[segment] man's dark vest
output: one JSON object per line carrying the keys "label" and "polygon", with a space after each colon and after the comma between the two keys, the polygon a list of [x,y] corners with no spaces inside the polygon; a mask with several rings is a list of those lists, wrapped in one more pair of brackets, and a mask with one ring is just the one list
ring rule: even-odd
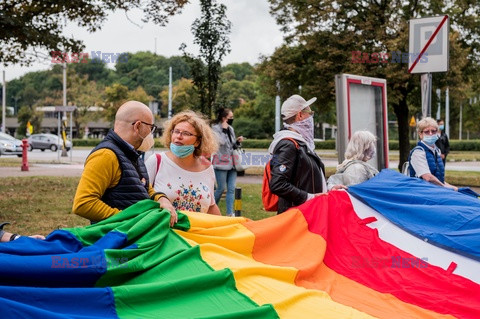
{"label": "man's dark vest", "polygon": [[101,199],[105,203],[114,208],[122,210],[139,201],[150,198],[148,191],[149,183],[148,174],[145,166],[143,160],[139,158],[140,154],[138,153],[112,130],[110,130],[105,138],[92,150],[91,154],[99,149],[110,149],[116,154],[121,170],[121,177],[118,184],[115,187],[107,189]]}
{"label": "man's dark vest", "polygon": [[444,165],[440,155],[433,151],[423,143],[419,141],[416,147],[411,150],[408,160],[409,164],[410,177],[415,177],[416,173],[411,164],[411,157],[414,151],[420,147],[424,149],[425,151],[427,161],[431,174],[435,176],[439,180],[444,184],[444,173],[445,175]]}

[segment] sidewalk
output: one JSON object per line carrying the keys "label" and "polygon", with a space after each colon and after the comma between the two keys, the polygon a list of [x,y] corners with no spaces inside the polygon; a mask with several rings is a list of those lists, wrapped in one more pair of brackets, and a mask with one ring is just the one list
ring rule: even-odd
{"label": "sidewalk", "polygon": [[[83,164],[62,164],[64,165],[56,164],[34,164],[29,167],[29,171],[21,171],[20,167],[0,167],[0,178],[9,177],[21,177],[44,176],[76,177],[80,177],[83,171]],[[246,184],[262,184],[262,175],[246,175],[244,176],[237,176],[237,183]]]}
{"label": "sidewalk", "polygon": [[83,164],[33,164],[29,166],[29,171],[21,171],[21,166],[15,167],[0,167],[0,178],[7,177],[20,177],[43,176],[55,176],[72,177],[81,176],[83,169]]}

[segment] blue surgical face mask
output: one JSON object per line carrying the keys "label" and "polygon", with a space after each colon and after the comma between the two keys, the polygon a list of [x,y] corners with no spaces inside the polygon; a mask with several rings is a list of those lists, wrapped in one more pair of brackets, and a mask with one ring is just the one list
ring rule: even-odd
{"label": "blue surgical face mask", "polygon": [[180,158],[183,158],[193,153],[195,149],[194,145],[180,145],[180,146],[173,143],[170,144],[170,149],[174,155]]}
{"label": "blue surgical face mask", "polygon": [[429,145],[431,145],[435,144],[435,143],[438,139],[438,135],[436,134],[432,135],[424,135],[423,140],[423,142]]}
{"label": "blue surgical face mask", "polygon": [[439,129],[443,131],[444,129],[444,125],[439,125]]}

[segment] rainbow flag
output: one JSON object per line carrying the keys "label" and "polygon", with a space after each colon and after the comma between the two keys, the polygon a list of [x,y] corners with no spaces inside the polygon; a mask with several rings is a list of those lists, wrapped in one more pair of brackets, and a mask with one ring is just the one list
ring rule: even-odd
{"label": "rainbow flag", "polygon": [[[477,239],[480,208],[478,199],[407,178],[395,172],[384,171],[373,179],[346,191],[333,191],[277,216],[254,222],[243,217],[231,218],[194,213],[182,212],[174,229],[169,228],[169,213],[161,210],[156,202],[145,200],[100,223],[82,228],[55,230],[43,241],[23,237],[14,242],[0,244],[0,304],[3,318],[336,318],[480,318],[480,263],[477,258],[479,242],[472,246],[468,240]],[[438,198],[435,209],[427,210],[434,198]],[[451,196],[452,203],[443,203],[444,196]],[[423,207],[428,213],[416,214]]]}

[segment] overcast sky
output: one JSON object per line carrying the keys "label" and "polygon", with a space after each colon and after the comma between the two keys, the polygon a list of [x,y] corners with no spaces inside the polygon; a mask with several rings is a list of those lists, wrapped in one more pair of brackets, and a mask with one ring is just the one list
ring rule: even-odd
{"label": "overcast sky", "polygon": [[[190,29],[194,19],[200,17],[200,8],[198,0],[192,0],[185,7],[182,13],[171,18],[166,27],[157,26],[152,23],[146,24],[141,23],[141,12],[129,12],[128,17],[139,25],[136,25],[129,21],[123,12],[112,14],[104,24],[101,30],[94,33],[89,33],[83,29],[75,27],[68,27],[65,33],[83,40],[85,45],[85,52],[91,55],[91,51],[98,51],[109,53],[148,51],[154,52],[156,39],[156,53],[168,57],[182,54],[178,49],[181,43],[187,43],[187,52],[197,53],[192,43],[193,39]],[[258,62],[260,54],[269,55],[273,53],[276,47],[281,45],[283,36],[275,22],[274,18],[270,16],[267,0],[221,0],[227,7],[227,17],[232,23],[232,31],[230,35],[231,51],[224,59],[222,64],[247,62],[254,64]],[[36,63],[30,67],[10,66],[1,69],[6,71],[6,77],[7,81],[18,77],[30,71],[45,70],[52,66],[50,60],[46,60],[40,63]]]}

